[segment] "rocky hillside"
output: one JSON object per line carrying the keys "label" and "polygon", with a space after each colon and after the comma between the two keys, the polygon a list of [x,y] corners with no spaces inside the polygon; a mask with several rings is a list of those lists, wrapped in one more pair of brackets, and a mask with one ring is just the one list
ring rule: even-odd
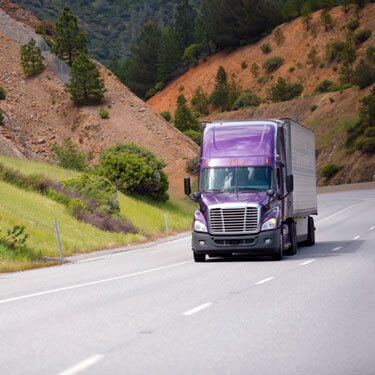
{"label": "rocky hillside", "polygon": [[[99,67],[107,89],[105,102],[101,107],[93,106],[77,107],[73,105],[62,83],[49,66],[36,78],[25,78],[20,63],[20,44],[17,40],[18,32],[29,33],[31,37],[35,37],[32,26],[38,21],[32,15],[16,6],[10,6],[8,2],[0,1],[0,82],[7,92],[6,100],[1,102],[1,107],[5,114],[5,125],[0,128],[0,149],[8,154],[18,155],[22,154],[26,157],[50,160],[52,156],[50,146],[54,143],[60,143],[64,138],[68,137],[78,144],[82,150],[94,153],[94,159],[106,147],[121,142],[134,142],[151,150],[167,163],[166,170],[170,177],[171,192],[181,194],[181,181],[184,174],[186,161],[197,154],[198,148],[195,144],[156,114],[142,101],[134,95],[104,67]],[[109,119],[102,119],[99,114],[99,109],[105,107],[109,113]],[[8,16],[12,17],[12,28],[7,25],[10,21]]]}
{"label": "rocky hillside", "polygon": [[[176,106],[177,97],[183,93],[189,102],[196,88],[200,86],[208,94],[214,89],[216,72],[220,66],[224,67],[229,77],[234,76],[242,90],[250,89],[266,101],[257,108],[250,108],[227,113],[213,113],[207,119],[217,119],[283,117],[292,117],[315,130],[317,138],[317,154],[318,172],[327,163],[336,163],[343,168],[329,183],[343,183],[375,180],[375,157],[357,152],[349,152],[344,146],[347,128],[355,124],[360,106],[359,100],[369,93],[370,89],[360,90],[354,87],[346,90],[321,94],[315,92],[317,84],[326,79],[338,84],[342,63],[328,63],[325,56],[327,44],[336,41],[345,41],[347,32],[347,23],[355,16],[354,9],[345,14],[340,6],[329,11],[333,20],[334,28],[327,33],[320,19],[321,11],[313,14],[310,30],[306,32],[306,26],[300,18],[280,26],[284,38],[279,45],[276,41],[275,32],[255,44],[242,47],[232,52],[224,51],[212,56],[175,80],[147,102],[156,112],[169,111],[173,116]],[[302,83],[304,89],[301,98],[286,102],[270,103],[266,98],[270,87],[276,83],[280,76],[290,82]],[[375,4],[369,4],[359,14],[359,30],[367,29],[372,31],[372,36],[356,48],[357,62],[366,56],[366,49],[370,46],[374,46],[375,34]],[[280,56],[285,60],[279,69],[269,75],[263,67],[264,62],[272,56]],[[319,62],[315,67],[307,62],[309,54],[314,47],[317,52],[317,58]],[[251,67],[255,62],[260,68],[258,78],[252,73]],[[265,44],[270,44],[271,52],[265,55],[260,47]],[[323,178],[319,178],[320,185],[328,183]]]}

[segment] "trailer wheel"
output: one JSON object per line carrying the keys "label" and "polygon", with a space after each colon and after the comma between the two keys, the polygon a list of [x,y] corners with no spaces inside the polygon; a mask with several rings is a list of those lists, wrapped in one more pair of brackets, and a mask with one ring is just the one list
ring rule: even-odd
{"label": "trailer wheel", "polygon": [[206,254],[204,253],[197,253],[195,252],[193,253],[194,257],[194,261],[199,263],[201,262],[205,262],[206,258]]}
{"label": "trailer wheel", "polygon": [[287,249],[286,254],[287,255],[293,256],[296,255],[297,251],[297,239],[296,224],[294,221],[290,221],[288,224],[288,229],[290,234],[290,238],[291,246]]}
{"label": "trailer wheel", "polygon": [[315,244],[315,228],[314,221],[313,217],[309,216],[308,219],[308,234],[306,242],[305,240],[305,245],[308,246],[314,246]]}

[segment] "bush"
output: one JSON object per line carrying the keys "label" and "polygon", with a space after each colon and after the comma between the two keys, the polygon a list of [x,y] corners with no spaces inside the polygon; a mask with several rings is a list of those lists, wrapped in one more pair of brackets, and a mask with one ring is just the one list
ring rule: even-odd
{"label": "bush", "polygon": [[349,42],[339,41],[334,42],[326,44],[326,57],[329,62],[340,62],[353,64],[356,58],[356,52]]}
{"label": "bush", "polygon": [[273,102],[277,102],[290,100],[300,96],[303,91],[303,85],[299,83],[289,83],[284,79],[280,77],[275,85],[271,87],[269,91],[268,96]]}
{"label": "bush", "polygon": [[352,18],[347,22],[347,26],[348,30],[353,31],[355,31],[359,26],[360,22],[358,18]]}
{"label": "bush", "polygon": [[241,63],[241,67],[244,71],[248,66],[247,63],[244,61],[242,61]]}
{"label": "bush", "polygon": [[155,157],[153,153],[132,143],[122,144],[106,149],[100,156],[100,163],[98,166],[98,172],[102,175],[106,177],[116,185],[117,189],[125,193],[136,194],[144,196],[148,196],[160,201],[168,201],[168,196],[167,192],[169,187],[167,175],[161,170],[165,167],[165,163]]}
{"label": "bush", "polygon": [[184,61],[185,61],[191,64],[197,63],[201,52],[202,48],[201,44],[191,44],[191,45],[187,47],[184,51],[183,57]]}
{"label": "bush", "polygon": [[375,82],[375,66],[367,63],[366,61],[362,59],[354,71],[353,76],[353,83],[358,86],[361,90],[371,85]]}
{"label": "bush", "polygon": [[325,80],[323,81],[317,85],[316,90],[317,91],[322,93],[329,92],[332,86],[333,86],[333,82],[329,80]]}
{"label": "bush", "polygon": [[334,177],[342,168],[342,167],[332,163],[327,163],[329,164],[324,165],[321,171],[321,177],[326,178],[324,179],[328,180]]}
{"label": "bush", "polygon": [[264,54],[268,54],[272,51],[271,46],[267,43],[264,44],[260,47],[261,49]]}
{"label": "bush", "polygon": [[184,132],[184,134],[193,140],[196,144],[201,145],[202,137],[202,133],[200,131],[192,130],[194,129],[189,129]]}
{"label": "bush", "polygon": [[364,136],[367,137],[375,137],[375,126],[374,126],[367,128],[364,132]]}
{"label": "bush", "polygon": [[290,66],[292,67],[289,67],[288,71],[291,73],[293,73],[295,71],[295,67],[294,66]]}
{"label": "bush", "polygon": [[186,169],[187,173],[193,174],[197,174],[199,169],[199,157],[197,156],[190,159],[186,162]]}
{"label": "bush", "polygon": [[358,32],[354,35],[354,41],[357,46],[363,43],[368,39],[369,39],[372,33],[371,30],[365,29],[367,30],[362,30]]}
{"label": "bush", "polygon": [[4,116],[2,111],[0,108],[0,125],[3,125],[4,123]]}
{"label": "bush", "polygon": [[26,246],[26,242],[29,236],[26,231],[26,227],[22,225],[17,225],[9,229],[8,229],[5,235],[0,232],[0,243],[4,244],[4,245],[12,250],[24,249]]}
{"label": "bush", "polygon": [[169,111],[164,111],[159,114],[168,122],[171,122],[171,115]]}
{"label": "bush", "polygon": [[113,183],[103,176],[85,173],[76,178],[68,180],[62,183],[63,188],[71,192],[77,192],[85,198],[93,202],[97,205],[95,208],[102,212],[112,215],[114,214],[118,215],[120,211],[116,187],[115,187]]}
{"label": "bush", "polygon": [[284,41],[285,40],[285,36],[284,36],[283,32],[280,27],[277,27],[274,32],[273,35],[275,40],[277,44],[277,45],[281,45]]}
{"label": "bush", "polygon": [[108,119],[109,117],[109,113],[106,109],[102,108],[101,110],[100,108],[99,114],[102,119]]}
{"label": "bush", "polygon": [[318,64],[320,65],[318,65],[320,69],[322,69],[326,66],[325,65],[322,61],[321,63]]}
{"label": "bush", "polygon": [[268,77],[262,76],[264,77],[259,77],[257,80],[258,83],[261,84],[266,84],[268,81],[269,80]]}
{"label": "bush", "polygon": [[255,77],[253,78],[258,78],[259,74],[259,65],[257,63],[253,63],[250,69],[252,74]]}
{"label": "bush", "polygon": [[191,100],[191,105],[194,111],[195,111],[199,114],[208,115],[209,111],[209,99],[207,95],[202,89],[201,87],[198,87],[195,91],[193,96]]}
{"label": "bush", "polygon": [[275,56],[265,61],[265,62],[263,65],[263,66],[268,73],[271,73],[279,69],[284,62],[284,58],[277,56]]}
{"label": "bush", "polygon": [[79,151],[78,147],[73,143],[71,139],[66,138],[61,145],[53,144],[51,148],[55,155],[55,157],[58,162],[58,164],[64,168],[76,170],[80,171],[84,171],[87,167],[87,160],[86,156],[83,152]]}
{"label": "bush", "polygon": [[55,32],[55,26],[53,22],[45,20],[42,20],[39,25],[36,26],[35,31],[38,35],[39,34],[47,36],[54,36]]}
{"label": "bush", "polygon": [[375,64],[375,47],[373,46],[371,46],[367,48],[366,53],[367,58],[371,63]]}
{"label": "bush", "polygon": [[308,54],[306,63],[309,65],[311,65],[314,67],[315,67],[319,64],[320,60],[318,56],[318,50],[314,47],[313,47]]}
{"label": "bush", "polygon": [[247,90],[242,93],[239,96],[235,102],[232,107],[233,110],[237,110],[241,108],[251,107],[255,107],[260,105],[262,101],[261,100],[261,99],[250,90]]}
{"label": "bush", "polygon": [[6,93],[5,89],[1,86],[0,87],[0,100],[5,100],[6,98]]}
{"label": "bush", "polygon": [[30,77],[40,73],[44,68],[43,57],[42,57],[40,48],[36,44],[35,40],[32,38],[29,42],[21,47],[21,64],[24,72],[27,77]]}
{"label": "bush", "polygon": [[310,108],[311,112],[313,112],[319,107],[315,104],[313,106],[312,104]]}
{"label": "bush", "polygon": [[375,136],[371,137],[362,137],[358,138],[355,144],[356,149],[362,151],[366,153],[372,154],[375,153]]}

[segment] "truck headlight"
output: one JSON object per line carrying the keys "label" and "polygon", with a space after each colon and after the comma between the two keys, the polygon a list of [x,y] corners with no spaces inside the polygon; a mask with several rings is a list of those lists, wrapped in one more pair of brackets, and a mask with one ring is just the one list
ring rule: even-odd
{"label": "truck headlight", "polygon": [[262,231],[275,229],[276,228],[277,220],[276,218],[270,218],[270,219],[264,222],[261,229]]}
{"label": "truck headlight", "polygon": [[200,221],[199,220],[195,220],[193,226],[194,231],[197,232],[201,232],[206,233],[208,232],[207,227],[207,226]]}

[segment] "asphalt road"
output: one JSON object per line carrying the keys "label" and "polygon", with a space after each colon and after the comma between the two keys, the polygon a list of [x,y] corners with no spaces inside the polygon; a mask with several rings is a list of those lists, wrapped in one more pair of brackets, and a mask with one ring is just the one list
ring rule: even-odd
{"label": "asphalt road", "polygon": [[319,195],[320,214],[317,220],[317,246],[300,249],[296,257],[287,257],[281,262],[238,257],[233,261],[213,260],[202,265],[191,262],[190,237],[127,253],[118,253],[59,267],[0,276],[0,374],[240,374],[375,374],[375,190],[360,190]]}

